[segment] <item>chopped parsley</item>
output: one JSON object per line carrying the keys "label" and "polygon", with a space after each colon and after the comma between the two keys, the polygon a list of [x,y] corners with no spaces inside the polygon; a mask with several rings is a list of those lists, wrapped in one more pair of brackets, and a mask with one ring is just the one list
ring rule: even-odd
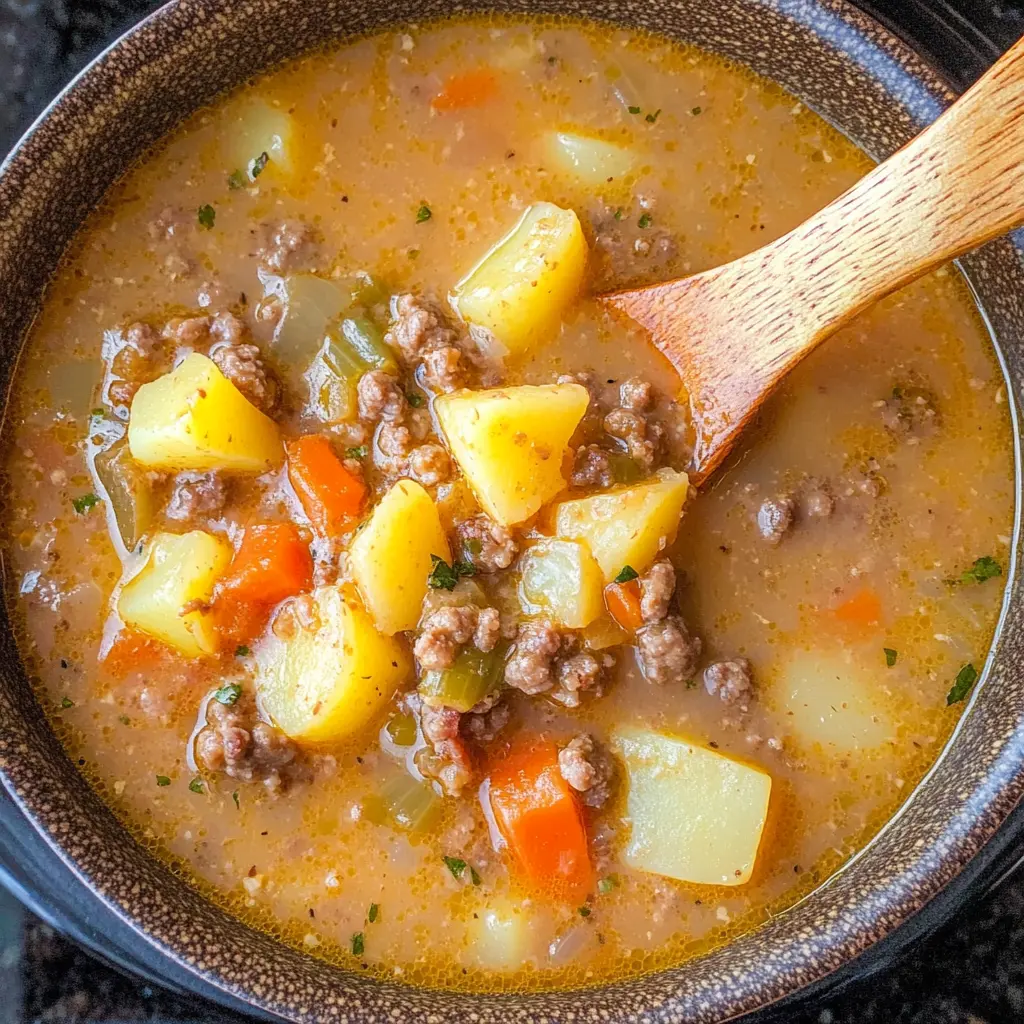
{"label": "chopped parsley", "polygon": [[464,546],[467,552],[472,555],[480,555],[482,551],[482,543],[480,539],[471,537],[466,540]]}
{"label": "chopped parsley", "polygon": [[364,953],[365,945],[364,934],[361,932],[353,934],[351,941],[351,949],[354,956],[362,956]]}
{"label": "chopped parsley", "polygon": [[269,155],[266,151],[262,151],[259,155],[253,162],[250,174],[253,179],[257,178],[265,169],[270,159]]}
{"label": "chopped parsley", "polygon": [[630,582],[639,578],[639,575],[634,568],[627,564],[620,571],[613,581],[615,584],[622,584]]}
{"label": "chopped parsley", "polygon": [[120,723],[126,726],[130,725],[131,719],[126,715],[122,715],[118,717]]}
{"label": "chopped parsley", "polygon": [[156,783],[158,787],[165,787],[170,785],[171,781],[169,777],[162,775],[156,775]]}
{"label": "chopped parsley", "polygon": [[635,115],[641,112],[641,106],[630,106],[627,108],[629,113]]}
{"label": "chopped parsley", "polygon": [[638,220],[637,225],[642,229],[648,228],[653,222],[653,218],[650,213],[644,212]]}
{"label": "chopped parsley", "polygon": [[623,207],[618,207],[615,211],[613,216],[616,221],[621,221],[623,218],[625,212]]}
{"label": "chopped parsley", "polygon": [[465,871],[467,864],[464,860],[449,856],[444,856],[443,859],[445,864],[455,879],[460,879]]}
{"label": "chopped parsley", "polygon": [[228,188],[232,190],[237,190],[246,186],[246,178],[244,173],[240,170],[236,169],[227,179]]}
{"label": "chopped parsley", "polygon": [[95,493],[88,493],[72,499],[72,504],[76,513],[81,515],[86,513],[99,503],[100,499]]}
{"label": "chopped parsley", "polygon": [[474,886],[480,886],[482,881],[480,876],[474,867],[471,865],[469,866],[471,881]]}
{"label": "chopped parsley", "polygon": [[213,696],[215,700],[224,705],[234,705],[238,700],[242,692],[242,688],[240,684],[234,683],[229,683],[215,690]]}
{"label": "chopped parsley", "polygon": [[884,653],[887,666],[892,667],[896,664],[898,653],[895,649],[883,648]]}
{"label": "chopped parsley", "polygon": [[433,566],[427,580],[428,586],[434,589],[441,589],[453,591],[461,577],[473,577],[476,573],[476,568],[473,563],[455,559],[451,565],[447,563],[439,556],[431,554]]}
{"label": "chopped parsley", "polygon": [[428,221],[432,218],[432,209],[423,201],[416,212],[416,223],[422,223]]}
{"label": "chopped parsley", "polygon": [[197,214],[199,224],[206,229],[212,229],[215,223],[216,213],[214,207],[209,204],[205,204],[198,209]]}
{"label": "chopped parsley", "polygon": [[406,393],[408,404],[414,408],[419,408],[423,406],[425,401],[424,396],[418,392],[411,391]]}
{"label": "chopped parsley", "polygon": [[592,911],[590,907],[585,905],[578,908],[578,912],[581,917],[586,918],[590,916]]}
{"label": "chopped parsley", "polygon": [[599,893],[605,894],[615,889],[618,885],[618,878],[614,875],[610,875],[598,880],[597,887]]}
{"label": "chopped parsley", "polygon": [[368,446],[364,444],[357,446],[347,448],[345,452],[346,457],[352,459],[361,459],[366,457],[368,453]]}
{"label": "chopped parsley", "polygon": [[236,647],[235,656],[238,657],[245,657],[249,656],[251,652],[249,647],[246,645],[240,645]]}
{"label": "chopped parsley", "polygon": [[947,580],[950,585],[976,583],[981,583],[1002,575],[1002,569],[998,562],[991,556],[983,556],[975,560],[971,568],[962,573],[958,578]]}
{"label": "chopped parsley", "polygon": [[200,794],[204,794],[204,787],[203,780],[197,777],[191,780],[188,787],[189,791],[193,793]]}
{"label": "chopped parsley", "polygon": [[368,911],[367,918],[369,923],[373,923],[377,920],[379,913],[379,905],[375,903],[371,903]]}
{"label": "chopped parsley", "polygon": [[68,697],[66,696],[62,698],[60,706],[65,709],[69,708],[74,707],[74,702]]}
{"label": "chopped parsley", "polygon": [[960,669],[952,686],[947,695],[947,706],[963,701],[970,692],[978,677],[978,673],[971,662]]}
{"label": "chopped parsley", "polygon": [[652,124],[656,122],[661,112],[662,112],[660,107],[659,109],[652,113],[648,113],[645,118],[646,122],[650,123]]}
{"label": "chopped parsley", "polygon": [[239,790],[234,790],[231,795],[234,803],[236,807],[236,809],[240,809],[239,794]]}
{"label": "chopped parsley", "polygon": [[702,112],[702,107],[698,106],[694,106],[690,112],[692,116],[699,116]]}

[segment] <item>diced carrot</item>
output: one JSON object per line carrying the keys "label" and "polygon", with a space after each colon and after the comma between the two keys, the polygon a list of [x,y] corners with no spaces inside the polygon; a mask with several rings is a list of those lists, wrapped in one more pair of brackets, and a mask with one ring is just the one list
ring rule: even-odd
{"label": "diced carrot", "polygon": [[335,453],[329,440],[322,435],[306,435],[286,444],[289,479],[306,513],[317,532],[326,538],[339,535],[358,518],[366,495],[365,483],[346,469]]}
{"label": "diced carrot", "polygon": [[312,582],[313,563],[308,544],[303,541],[297,527],[291,523],[272,523],[247,526],[240,546],[219,589],[223,593],[231,593],[237,600],[270,604],[276,604],[288,597],[309,589]]}
{"label": "diced carrot", "polygon": [[219,596],[214,603],[212,611],[216,629],[221,639],[221,650],[228,654],[232,653],[232,645],[245,644],[259,636],[266,626],[275,606],[270,603],[240,600],[229,591]]}
{"label": "diced carrot", "polygon": [[863,588],[834,609],[834,615],[839,621],[857,626],[869,626],[879,622],[882,612],[881,600],[877,592],[869,588]]}
{"label": "diced carrot", "polygon": [[634,579],[624,583],[611,583],[605,589],[605,601],[609,612],[614,620],[625,630],[632,633],[639,629],[643,624],[643,618],[641,610],[641,588],[638,580]]}
{"label": "diced carrot", "polygon": [[104,669],[115,678],[122,679],[132,672],[149,671],[172,662],[178,657],[170,647],[144,633],[128,628],[123,628],[117,634],[101,660]]}
{"label": "diced carrot", "polygon": [[485,67],[450,75],[440,92],[433,98],[431,104],[434,109],[440,111],[451,111],[481,106],[494,97],[498,91],[498,83],[495,74]]}
{"label": "diced carrot", "polygon": [[509,848],[528,878],[551,895],[566,899],[581,899],[593,884],[593,870],[589,855],[586,828],[581,808],[574,793],[559,771],[556,747],[549,742],[511,753],[492,769],[489,780],[489,800],[495,821]]}

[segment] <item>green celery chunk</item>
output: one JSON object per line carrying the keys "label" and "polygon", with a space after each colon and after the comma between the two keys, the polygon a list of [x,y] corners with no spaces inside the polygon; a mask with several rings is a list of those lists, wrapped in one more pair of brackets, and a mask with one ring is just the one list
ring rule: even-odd
{"label": "green celery chunk", "polygon": [[389,777],[364,805],[364,814],[374,825],[392,824],[406,831],[415,833],[428,831],[438,824],[442,810],[442,802],[430,784],[405,773]]}
{"label": "green celery chunk", "polygon": [[95,455],[95,472],[107,495],[123,545],[129,551],[134,548],[153,522],[157,510],[155,496],[147,473],[131,458],[126,441],[122,439],[105,451]]}
{"label": "green celery chunk", "polygon": [[505,651],[502,646],[484,654],[474,647],[465,647],[449,668],[439,671],[430,671],[420,680],[418,688],[420,694],[427,703],[436,706],[447,706],[462,712],[468,711],[496,687],[503,677]]}
{"label": "green celery chunk", "polygon": [[609,461],[616,483],[622,484],[638,482],[645,478],[644,469],[631,457],[621,453],[610,453]]}
{"label": "green celery chunk", "polygon": [[415,744],[417,739],[417,725],[414,716],[407,712],[396,712],[388,720],[385,726],[385,731],[391,742],[397,746],[411,746]]}
{"label": "green celery chunk", "polygon": [[383,333],[377,324],[365,315],[346,317],[341,324],[341,334],[356,357],[370,368],[381,369],[391,372],[397,372],[397,364],[392,349],[384,342]]}

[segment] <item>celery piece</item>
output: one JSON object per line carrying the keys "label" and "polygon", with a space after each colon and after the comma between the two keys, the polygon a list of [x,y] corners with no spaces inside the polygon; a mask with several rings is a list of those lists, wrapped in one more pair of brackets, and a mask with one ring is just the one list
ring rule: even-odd
{"label": "celery piece", "polygon": [[403,772],[387,778],[364,805],[364,816],[376,825],[391,824],[410,832],[427,832],[438,823],[442,809],[442,802],[430,784]]}
{"label": "celery piece", "polygon": [[622,484],[639,482],[645,478],[644,470],[636,460],[629,456],[622,453],[611,453],[608,458],[616,483]]}
{"label": "celery piece", "polygon": [[407,712],[396,712],[388,720],[385,726],[386,733],[391,742],[397,746],[411,746],[415,744],[417,739],[417,725],[414,716]]}
{"label": "celery piece", "polygon": [[427,703],[436,706],[447,706],[462,712],[468,711],[496,687],[502,678],[504,665],[504,647],[499,647],[485,654],[474,647],[465,647],[449,668],[439,671],[430,671],[419,682],[418,691]]}
{"label": "celery piece", "polygon": [[365,365],[353,359],[348,349],[329,334],[325,339],[319,351],[304,375],[309,391],[309,411],[324,423],[333,424],[355,419],[358,409],[356,389],[359,378],[366,369]]}
{"label": "celery piece", "polygon": [[95,469],[98,479],[106,493],[124,547],[129,551],[133,549],[150,526],[156,513],[156,501],[147,472],[132,459],[126,441],[122,439],[95,457]]}
{"label": "celery piece", "polygon": [[397,372],[397,364],[392,349],[384,342],[383,333],[375,322],[365,315],[346,317],[341,324],[341,334],[358,359],[362,360],[369,368],[382,369],[391,372]]}
{"label": "celery piece", "polygon": [[328,330],[352,306],[351,293],[337,282],[308,274],[292,274],[284,282],[285,311],[273,338],[274,355],[288,368],[293,370],[307,364],[321,345]]}

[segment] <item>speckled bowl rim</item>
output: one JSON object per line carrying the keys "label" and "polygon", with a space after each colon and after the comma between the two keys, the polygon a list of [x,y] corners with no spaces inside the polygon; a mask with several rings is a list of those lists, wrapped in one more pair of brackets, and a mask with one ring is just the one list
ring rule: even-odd
{"label": "speckled bowl rim", "polygon": [[[489,1021],[720,1021],[771,1003],[838,970],[905,923],[955,879],[994,834],[1024,792],[1024,697],[1016,668],[1021,656],[1006,639],[1022,634],[1022,604],[1016,570],[1020,503],[1014,525],[1014,562],[997,645],[950,745],[927,779],[875,841],[813,895],[764,927],[697,961],[646,978],[579,992],[471,996],[409,988],[333,968],[250,930],[212,905],[133,844],[63,754],[26,689],[9,627],[0,629],[0,776],[6,791],[78,879],[148,943],[201,980],[206,991],[247,1000],[255,1010],[296,1020]],[[168,51],[203,61],[208,54],[185,40],[189,33],[230,31],[232,21],[287,7],[287,0],[179,0],[157,10],[97,59],[57,99],[0,167],[0,280],[25,307],[0,313],[0,343],[8,375],[37,294],[18,294],[18,269],[40,259],[54,266],[54,239],[67,235],[109,180],[69,163],[79,141],[97,144],[116,128],[117,110],[148,100],[132,83],[146,82],[146,60],[154,64]],[[935,117],[953,95],[943,81],[911,50],[863,13],[840,0],[722,0],[735,17],[715,24],[717,4],[678,0],[731,57],[748,49],[746,62],[763,71],[768,51],[749,52],[740,15],[754,15],[784,33],[814,32],[838,70],[836,96],[846,85],[881,90],[897,110],[889,139],[864,147],[879,157]],[[505,0],[504,11],[523,12],[571,8],[581,14],[611,13],[627,24],[659,30],[667,0],[653,0],[631,11],[627,0]],[[1022,243],[999,240],[963,262],[968,277],[982,294],[1001,280],[1019,284]],[[1009,394],[1017,440],[1017,344],[1024,333],[1024,290],[1012,287],[986,310],[1001,337],[1013,374]],[[63,175],[84,183],[84,200],[47,217],[47,184]],[[864,143],[879,126],[836,117],[828,94],[813,106]],[[270,43],[257,58],[236,55],[237,82],[279,58]],[[402,20],[403,0],[396,0],[386,13],[347,15],[346,25],[360,31],[368,19]],[[441,0],[412,1],[420,21],[455,10]],[[153,106],[153,135],[165,129],[159,99]],[[295,18],[322,17],[297,1],[290,5]],[[971,765],[955,773],[950,766],[971,746]],[[786,88],[800,96],[802,82],[775,75]],[[470,12],[492,5],[471,0],[457,9]],[[174,76],[161,83],[179,105]],[[148,101],[159,91],[150,77]]]}

